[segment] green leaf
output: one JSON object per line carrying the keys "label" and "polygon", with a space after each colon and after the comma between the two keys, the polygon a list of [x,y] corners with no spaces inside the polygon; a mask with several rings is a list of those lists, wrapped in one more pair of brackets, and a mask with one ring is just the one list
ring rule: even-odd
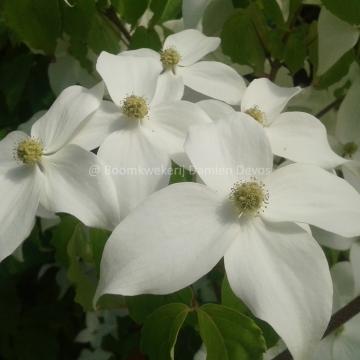
{"label": "green leaf", "polygon": [[115,31],[110,27],[108,22],[104,19],[98,15],[96,15],[93,20],[92,26],[90,30],[88,41],[89,46],[97,55],[102,51],[106,51],[112,53],[118,53],[120,50],[119,37]]}
{"label": "green leaf", "polygon": [[69,257],[69,261],[68,276],[70,281],[74,284],[76,291],[75,301],[79,303],[83,307],[85,311],[89,311],[93,310],[93,306],[92,302],[96,289],[96,273],[84,262],[90,255],[90,246],[85,236],[83,226],[80,224],[76,226],[68,244],[67,249]]}
{"label": "green leaf", "polygon": [[186,305],[179,303],[171,303],[173,304],[168,304],[161,307],[151,314],[146,321],[142,330],[141,348],[143,352],[149,356],[151,360],[174,360],[174,347],[180,330],[188,314],[191,309]]}
{"label": "green leaf", "polygon": [[157,33],[154,29],[147,29],[141,26],[136,29],[136,30],[132,37],[129,45],[129,49],[149,48],[154,50],[156,51],[160,51],[162,44],[160,39]]}
{"label": "green leaf", "polygon": [[6,130],[2,129],[0,131],[0,140],[1,140],[5,137],[7,133]]}
{"label": "green leaf", "polygon": [[249,5],[250,1],[251,0],[232,0],[233,6],[236,8],[245,8]]}
{"label": "green leaf", "polygon": [[66,216],[61,217],[61,223],[54,229],[52,238],[51,243],[55,248],[55,258],[57,262],[63,266],[68,267],[69,263],[69,260],[67,248],[69,241],[73,235],[76,227],[79,223],[78,219],[68,215],[64,215]]}
{"label": "green leaf", "polygon": [[287,22],[290,23],[292,23],[294,18],[297,14],[302,4],[302,0],[290,0],[289,3],[289,17]]}
{"label": "green leaf", "polygon": [[221,301],[222,305],[224,305],[237,311],[241,313],[248,314],[249,312],[248,308],[247,307],[233,292],[228,281],[227,277],[225,276],[222,284],[221,293]]}
{"label": "green leaf", "polygon": [[222,42],[222,47],[224,54],[228,55],[235,62],[253,67],[256,72],[263,73],[265,58],[265,53],[251,18],[247,10],[240,9],[225,22],[221,36]]}
{"label": "green leaf", "polygon": [[269,324],[259,319],[255,318],[248,308],[242,301],[242,300],[237,297],[232,290],[228,281],[227,277],[225,275],[222,285],[222,293],[221,297],[222,301],[221,300],[222,305],[226,306],[252,318],[257,325],[259,326],[262,331],[268,348],[273,346],[279,341],[279,337]]}
{"label": "green leaf", "polygon": [[319,78],[315,79],[314,85],[318,88],[324,89],[334,84],[343,78],[348,72],[351,65],[355,61],[354,51],[350,49],[350,51],[343,55],[337,63],[333,66]]}
{"label": "green leaf", "polygon": [[96,11],[95,0],[78,0],[76,1],[71,1],[73,6],[69,6],[62,0],[63,26],[64,32],[70,37],[70,45],[69,52],[73,55],[86,67],[86,58],[88,50],[88,41],[89,35],[94,19]]}
{"label": "green leaf", "polygon": [[304,25],[299,27],[294,31],[290,33],[287,42],[287,46],[285,47],[284,60],[286,65],[293,75],[299,70],[304,67],[304,62],[307,55],[307,51],[305,41],[308,29],[308,25]]}
{"label": "green leaf", "polygon": [[111,0],[97,0],[96,5],[98,9],[102,12],[103,12],[111,6]]}
{"label": "green leaf", "polygon": [[[70,216],[64,216],[60,225],[55,228],[51,242],[56,250],[56,259],[60,264],[68,269],[68,277],[71,282],[75,286],[76,294],[75,300],[82,305],[84,309],[93,310],[92,302],[96,287],[97,281],[97,276],[99,272],[102,252],[109,235],[109,231],[87,228],[80,221]],[[115,302],[109,300],[100,305],[110,307],[110,302]]]}
{"label": "green leaf", "polygon": [[3,0],[3,12],[6,24],[14,31],[21,41],[27,44],[31,48],[43,50],[45,53],[52,54],[55,50],[57,38],[61,35],[61,20],[58,0]]}
{"label": "green leaf", "polygon": [[180,166],[173,162],[172,165],[172,172],[170,180],[170,184],[181,182],[190,182],[194,181],[194,176],[192,172]]}
{"label": "green leaf", "polygon": [[129,297],[125,298],[129,309],[130,315],[137,323],[144,323],[147,317],[158,308],[166,304],[173,303],[182,303],[190,306],[192,301],[193,295],[191,288],[185,288],[175,293],[168,295],[144,295]]}
{"label": "green leaf", "polygon": [[197,310],[200,330],[200,334],[207,349],[207,360],[253,360],[262,359],[262,355],[266,348],[264,339],[261,331],[254,321],[238,312],[229,308],[219,305],[211,304],[207,304]]}
{"label": "green leaf", "polygon": [[336,16],[345,21],[352,24],[360,24],[360,0],[322,0],[323,5]]}
{"label": "green leaf", "polygon": [[28,327],[19,332],[15,338],[15,342],[14,346],[18,349],[18,358],[25,360],[33,360],[34,358],[38,360],[55,360],[57,355],[60,351],[60,347],[56,337],[51,334],[45,329],[33,327],[32,328],[30,324]]}
{"label": "green leaf", "polygon": [[112,0],[112,4],[119,13],[122,19],[131,24],[131,25],[135,25],[139,19],[143,14],[147,8],[148,6],[148,0]]}
{"label": "green leaf", "polygon": [[153,26],[157,24],[161,24],[167,20],[176,19],[181,12],[182,0],[151,0],[150,7],[154,14],[149,25]]}
{"label": "green leaf", "polygon": [[87,229],[91,247],[91,261],[96,267],[98,273],[100,273],[100,265],[103,251],[106,243],[111,234],[109,231],[100,229],[96,229],[90,228],[91,229]]}
{"label": "green leaf", "polygon": [[9,61],[5,61],[0,64],[0,91],[4,94],[7,105],[10,111],[13,111],[18,104],[22,96],[32,67],[34,63],[34,56],[30,54],[22,54]]}
{"label": "green leaf", "polygon": [[203,33],[208,36],[217,36],[221,33],[223,26],[225,22],[235,11],[233,6],[231,0],[211,0],[205,10],[202,19]]}
{"label": "green leaf", "polygon": [[284,22],[284,18],[280,8],[276,0],[262,0],[260,6],[260,7],[266,18],[269,25],[272,26],[284,27],[285,23]]}

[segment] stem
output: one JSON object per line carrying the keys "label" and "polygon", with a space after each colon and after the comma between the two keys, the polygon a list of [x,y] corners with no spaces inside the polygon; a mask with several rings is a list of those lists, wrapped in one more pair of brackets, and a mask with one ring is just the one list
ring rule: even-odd
{"label": "stem", "polygon": [[335,99],[333,102],[328,105],[323,109],[316,114],[315,117],[320,118],[327,114],[327,113],[333,109],[338,107],[341,103],[343,101],[344,97],[342,97]]}
{"label": "stem", "polygon": [[[331,333],[335,330],[339,328],[354,317],[356,315],[360,313],[360,296],[358,296],[348,304],[335,313],[332,317],[329,324],[324,336],[325,337]],[[293,359],[291,355],[287,349],[272,359],[273,360],[291,360]]]}
{"label": "stem", "polygon": [[114,24],[121,34],[122,34],[124,42],[125,42],[128,46],[131,39],[131,35],[130,34],[122,22],[117,15],[117,14],[114,8],[112,7],[111,7],[107,9],[104,14],[109,21]]}
{"label": "stem", "polygon": [[282,64],[278,60],[272,61],[269,59],[271,66],[270,74],[268,76],[269,80],[274,81],[278,72],[281,67]]}
{"label": "stem", "polygon": [[[300,4],[298,8],[293,15],[291,19],[289,16],[288,23],[288,30],[287,30],[282,38],[282,43],[284,44],[284,48],[287,45],[288,39],[293,30],[296,20],[301,9],[301,5]],[[269,57],[269,61],[271,66],[270,74],[268,76],[269,80],[274,81],[276,77],[278,72],[283,64],[277,59],[276,58],[273,62],[270,57]]]}
{"label": "stem", "polygon": [[324,336],[326,336],[335,330],[343,325],[350,320],[356,315],[360,312],[360,296],[359,296],[353,300],[348,304],[333,315]]}

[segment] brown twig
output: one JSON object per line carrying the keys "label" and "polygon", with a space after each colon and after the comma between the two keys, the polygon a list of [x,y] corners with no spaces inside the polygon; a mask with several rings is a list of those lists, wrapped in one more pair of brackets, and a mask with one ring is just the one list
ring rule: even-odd
{"label": "brown twig", "polygon": [[113,7],[109,7],[104,13],[107,19],[112,22],[123,36],[123,39],[127,46],[131,39],[131,35],[122,22],[119,18],[114,8]]}
{"label": "brown twig", "polygon": [[320,118],[327,114],[327,113],[333,109],[338,107],[341,103],[343,101],[344,97],[342,97],[335,99],[333,102],[328,105],[323,109],[316,114],[315,116],[318,118]]}

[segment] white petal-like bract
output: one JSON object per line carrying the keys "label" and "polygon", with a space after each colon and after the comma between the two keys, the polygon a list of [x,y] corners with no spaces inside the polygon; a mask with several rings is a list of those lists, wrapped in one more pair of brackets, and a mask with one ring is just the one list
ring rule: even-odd
{"label": "white petal-like bract", "polygon": [[40,119],[36,121],[31,130],[31,136],[40,140],[43,144],[45,153],[52,153],[57,151],[70,141],[77,129],[87,117],[93,113],[100,105],[104,90],[102,83],[90,89],[87,89],[80,86],[72,86],[64,90],[59,96],[50,108]]}
{"label": "white petal-like bract", "polygon": [[106,244],[101,264],[101,274],[100,281],[97,291],[96,300],[103,294],[137,295],[146,293],[151,294],[165,294],[177,291],[193,283],[212,269],[223,256],[230,243],[236,236],[239,230],[235,214],[229,214],[229,210],[224,204],[222,197],[212,190],[200,184],[189,183],[173,184],[151,196],[119,224]]}
{"label": "white petal-like bract", "polygon": [[295,360],[306,360],[322,337],[331,316],[332,308],[332,283],[326,259],[321,249],[314,239],[306,232],[295,224],[287,223],[272,224],[264,222],[260,218],[242,222],[240,234],[225,255],[225,267],[230,285],[237,296],[243,300],[256,316],[270,323],[287,345]]}

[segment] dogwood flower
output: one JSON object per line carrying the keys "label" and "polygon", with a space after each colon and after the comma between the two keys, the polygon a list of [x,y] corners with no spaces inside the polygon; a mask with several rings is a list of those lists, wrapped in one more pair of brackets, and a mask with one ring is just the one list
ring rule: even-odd
{"label": "dogwood flower", "polygon": [[90,90],[78,86],[72,86],[63,91],[48,111],[33,124],[30,136],[21,131],[14,131],[7,135],[0,143],[0,186],[2,190],[2,205],[0,209],[1,228],[0,241],[0,261],[11,254],[29,234],[34,224],[35,216],[38,211],[53,212],[65,212],[75,215],[86,225],[95,227],[112,228],[114,215],[119,211],[113,203],[115,192],[111,179],[103,176],[89,176],[89,169],[101,169],[102,164],[96,156],[73,144],[69,145],[73,135],[81,124],[98,108],[103,94],[103,86],[98,86]]}
{"label": "dogwood flower", "polygon": [[283,339],[296,359],[306,359],[312,346],[321,338],[331,314],[332,287],[327,263],[322,250],[310,234],[296,223],[312,224],[348,236],[360,233],[360,196],[343,180],[313,165],[293,164],[279,169],[271,173],[273,159],[269,142],[262,127],[246,114],[237,113],[229,119],[212,124],[192,127],[185,145],[186,152],[205,185],[193,183],[183,183],[171,185],[152,195],[134,210],[115,230],[106,244],[101,265],[101,277],[95,301],[103,294],[107,293],[131,296],[144,293],[159,294],[171,293],[191,284],[210,271],[224,255],[225,268],[232,289],[248,306],[256,316],[270,323]]}
{"label": "dogwood flower", "polygon": [[114,176],[114,182],[117,188],[118,199],[121,206],[122,217],[154,191],[166,186],[169,182],[171,164],[170,159],[181,163],[184,151],[183,147],[189,125],[210,122],[208,116],[196,105],[186,101],[180,101],[185,86],[180,82],[174,81],[167,76],[159,77],[162,67],[155,59],[133,56],[118,56],[103,52],[98,59],[97,68],[106,85],[112,101],[104,101],[100,107],[76,138],[76,142],[89,147],[102,142],[98,155],[109,167]]}
{"label": "dogwood flower", "polygon": [[174,80],[180,77],[186,86],[202,94],[225,102],[234,105],[239,103],[246,86],[242,77],[231,67],[220,62],[212,61],[199,61],[205,56],[218,48],[221,40],[217,37],[208,37],[197,30],[191,29],[187,29],[169,36],[165,39],[161,54],[149,49],[143,49],[124,52],[123,55],[130,55],[156,59],[166,73],[170,74]]}
{"label": "dogwood flower", "polygon": [[[310,359],[314,360],[358,360],[360,351],[360,314],[357,314],[342,326],[323,339]],[[350,254],[350,262],[346,261],[337,263],[331,270],[334,287],[334,303],[333,311],[336,312],[360,294],[360,273],[359,269],[360,259],[360,243],[355,243],[352,248]]]}
{"label": "dogwood flower", "polygon": [[[295,111],[289,112],[282,112],[289,100],[301,91],[300,87],[286,88],[277,86],[266,78],[253,80],[246,89],[241,102],[241,111],[246,113],[263,126],[270,141],[272,150],[274,154],[296,162],[318,165],[325,168],[333,168],[348,161],[337,155],[331,148],[328,142],[326,130],[325,126],[316,118],[308,113]],[[213,120],[223,119],[225,115],[235,111],[225,104],[217,102],[213,100],[206,100],[199,103],[204,109],[211,116]]]}

